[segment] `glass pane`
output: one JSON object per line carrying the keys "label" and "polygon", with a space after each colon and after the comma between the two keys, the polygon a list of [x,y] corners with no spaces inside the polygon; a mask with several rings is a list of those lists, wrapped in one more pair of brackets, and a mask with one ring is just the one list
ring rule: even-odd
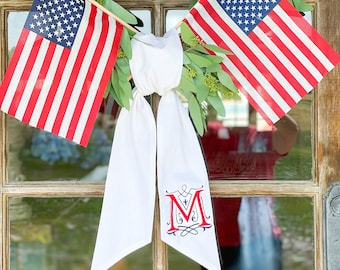
{"label": "glass pane", "polygon": [[268,269],[272,270],[285,269],[297,269],[301,270],[314,269],[313,254],[313,210],[311,198],[282,198],[262,197],[244,197],[242,198],[213,198],[218,239],[225,269],[238,269],[247,270]]}
{"label": "glass pane", "polygon": [[[313,213],[312,200],[308,198],[295,198],[245,197],[241,198],[214,198],[214,206],[220,245],[227,251],[228,257],[235,258],[230,255],[239,252],[243,266],[242,270],[277,269],[269,267],[271,255],[281,259],[284,269],[293,269],[306,270],[313,269]],[[93,253],[102,199],[95,198],[10,198],[10,210],[11,270],[42,270],[89,269]],[[129,255],[111,269],[134,269],[143,270],[152,269],[152,249],[149,245]],[[201,269],[197,264],[176,251],[169,248],[169,269],[183,270],[190,269]],[[267,265],[259,268],[258,266],[267,260]],[[255,267],[250,266],[256,263]]]}
{"label": "glass pane", "polygon": [[188,270],[186,269],[195,270],[199,270],[202,268],[197,263],[184,255],[180,253],[176,250],[169,246],[168,249],[168,269],[171,270]]}
{"label": "glass pane", "polygon": [[[115,123],[115,115],[105,113],[106,102],[98,116],[98,119],[93,130],[88,147],[82,147],[67,140],[42,130],[30,127],[20,122],[13,118],[8,117],[9,162],[9,181],[32,180],[69,180],[76,179],[82,181],[105,181],[107,166],[109,160]],[[118,109],[115,104],[115,109]]]}
{"label": "glass pane", "polygon": [[[10,270],[63,270],[90,269],[102,201],[103,200],[98,198],[10,198]],[[133,269],[152,269],[152,251],[151,244],[131,254],[111,268],[112,270]]]}
{"label": "glass pane", "polygon": [[305,98],[274,126],[269,126],[260,116],[248,103],[244,98],[237,100],[225,100],[226,117],[221,117],[217,116],[214,110],[208,107],[208,130],[202,138],[202,144],[204,151],[211,180],[217,180],[227,179],[231,180],[250,179],[258,179],[271,180],[275,179],[290,180],[307,180],[311,179],[312,160],[311,137],[311,112],[312,94],[308,94]]}
{"label": "glass pane", "polygon": [[311,114],[312,110],[313,94],[311,93],[302,99],[288,114],[296,121],[298,126],[298,130],[297,139],[294,147],[292,147],[287,156],[279,159],[276,163],[274,170],[274,179],[279,180],[307,180],[312,179],[312,143]]}
{"label": "glass pane", "polygon": [[177,10],[167,10],[166,15],[166,31],[167,31],[178,25],[178,24],[184,17],[188,12],[188,10],[184,9],[179,9]]}
{"label": "glass pane", "polygon": [[151,10],[143,9],[130,9],[131,12],[143,22],[143,27],[136,27],[138,30],[144,33],[151,33],[152,31],[151,14]]}
{"label": "glass pane", "polygon": [[9,56],[11,56],[11,52],[12,52],[16,45],[23,27],[27,16],[29,12],[16,12],[12,11],[14,12],[9,12],[7,21],[8,25],[8,32],[7,30],[8,36],[8,40],[7,45],[8,43]]}

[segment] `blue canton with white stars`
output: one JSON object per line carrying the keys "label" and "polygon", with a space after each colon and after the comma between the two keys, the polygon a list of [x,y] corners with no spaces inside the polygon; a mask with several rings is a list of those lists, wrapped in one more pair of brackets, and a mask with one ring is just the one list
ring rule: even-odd
{"label": "blue canton with white stars", "polygon": [[27,29],[38,34],[51,41],[66,48],[71,48],[74,42],[84,12],[85,4],[84,0],[35,0],[32,6],[24,26]]}
{"label": "blue canton with white stars", "polygon": [[245,34],[249,34],[264,18],[281,0],[216,0],[228,15],[239,27]]}

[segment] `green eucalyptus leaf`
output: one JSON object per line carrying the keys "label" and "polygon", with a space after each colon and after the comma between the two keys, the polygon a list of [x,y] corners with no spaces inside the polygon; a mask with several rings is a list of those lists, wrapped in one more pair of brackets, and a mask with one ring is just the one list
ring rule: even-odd
{"label": "green eucalyptus leaf", "polygon": [[196,87],[192,78],[188,78],[188,70],[185,68],[183,68],[183,69],[179,86],[182,89],[191,92],[196,92]]}
{"label": "green eucalyptus leaf", "polygon": [[301,12],[305,12],[312,11],[314,9],[313,6],[307,3],[302,0],[290,0],[290,1],[297,10]]}
{"label": "green eucalyptus leaf", "polygon": [[121,47],[124,52],[129,59],[133,58],[132,57],[132,52],[131,41],[129,33],[126,27],[124,27],[123,30],[121,39],[120,44]]}
{"label": "green eucalyptus leaf", "polygon": [[219,92],[223,97],[224,98],[236,100],[240,100],[241,99],[239,91],[235,92],[231,91],[230,89],[225,86],[221,84],[219,84],[218,89]]}
{"label": "green eucalyptus leaf", "polygon": [[184,53],[183,54],[183,64],[190,64],[191,62],[190,58]]}
{"label": "green eucalyptus leaf", "polygon": [[123,90],[120,86],[117,88],[115,88],[115,91],[120,100],[122,104],[122,107],[126,108],[128,111],[130,108],[130,104],[128,96],[126,95],[124,89]]}
{"label": "green eucalyptus leaf", "polygon": [[217,72],[222,71],[222,68],[220,64],[219,63],[215,63],[211,65],[206,68],[206,72],[209,73],[213,73]]}
{"label": "green eucalyptus leaf", "polygon": [[223,117],[225,116],[226,112],[225,113],[225,108],[221,98],[217,94],[215,95],[209,95],[207,98],[207,100],[212,107],[216,110],[217,114]]}
{"label": "green eucalyptus leaf", "polygon": [[111,0],[109,1],[105,1],[104,3],[104,7],[110,11],[119,18],[125,22],[129,24],[133,24],[133,25],[137,24],[137,18],[131,13],[124,8],[116,2],[115,2]]}
{"label": "green eucalyptus leaf", "polygon": [[234,92],[238,92],[238,90],[231,78],[230,75],[223,71],[219,71],[218,73],[217,71],[217,75],[220,82],[222,84],[232,91]]}
{"label": "green eucalyptus leaf", "polygon": [[130,98],[131,94],[130,95],[129,91],[131,92],[131,86],[127,85],[128,81],[127,83],[120,80],[119,79],[118,71],[115,68],[111,76],[111,82],[113,87],[113,91],[111,92],[113,96],[117,102],[121,107],[124,107],[129,110],[130,108]]}
{"label": "green eucalyptus leaf", "polygon": [[118,69],[117,68],[117,73],[116,78],[118,78],[117,85],[118,83],[118,89],[116,90],[120,91],[119,94],[123,103],[127,104],[129,106],[130,102],[122,99],[132,99],[132,88],[130,83],[128,80],[128,75],[127,75],[123,73]]}
{"label": "green eucalyptus leaf", "polygon": [[190,28],[186,23],[182,22],[180,25],[181,38],[185,44],[189,45],[190,47],[195,45],[194,40],[196,40],[196,37],[194,33],[192,32]]}
{"label": "green eucalyptus leaf", "polygon": [[204,46],[200,44],[196,44],[192,49],[193,49],[201,53],[208,55],[210,55],[210,53],[206,50]]}
{"label": "green eucalyptus leaf", "polygon": [[199,102],[203,102],[207,97],[209,94],[209,88],[204,82],[204,75],[198,75],[195,80],[197,89],[197,99]]}
{"label": "green eucalyptus leaf", "polygon": [[198,133],[202,136],[204,132],[204,121],[202,118],[202,109],[200,105],[194,95],[191,95],[188,101],[189,112],[193,122],[195,126]]}
{"label": "green eucalyptus leaf", "polygon": [[219,53],[222,53],[228,55],[229,55],[233,54],[229,51],[218,46],[211,44],[205,44],[204,47],[209,50]]}
{"label": "green eucalyptus leaf", "polygon": [[137,32],[133,29],[127,28],[128,34],[129,32],[130,39],[134,36],[135,36]]}
{"label": "green eucalyptus leaf", "polygon": [[114,69],[111,75],[110,82],[111,86],[110,89],[110,93],[113,97],[116,102],[117,102],[119,106],[123,107],[123,103],[120,97],[117,93],[117,89],[119,88],[118,79],[118,75],[116,70]]}
{"label": "green eucalyptus leaf", "polygon": [[189,9],[191,9],[198,1],[199,0],[195,0],[191,1],[191,3],[189,5]]}
{"label": "green eucalyptus leaf", "polygon": [[130,99],[132,99],[132,90],[131,85],[128,81],[124,82],[120,81],[121,93],[120,93],[122,98],[122,102],[123,102],[125,108],[129,109],[130,107]]}
{"label": "green eucalyptus leaf", "polygon": [[118,77],[118,73],[116,68],[115,67],[112,71],[111,75],[110,80],[111,83],[113,88],[119,84],[117,83],[119,79]]}
{"label": "green eucalyptus leaf", "polygon": [[120,99],[117,95],[113,88],[111,86],[110,91],[110,93],[111,95],[120,107],[123,107],[122,103]]}
{"label": "green eucalyptus leaf", "polygon": [[115,67],[120,70],[120,72],[124,74],[126,78],[131,74],[129,63],[128,59],[124,57],[120,57],[116,59]]}
{"label": "green eucalyptus leaf", "polygon": [[187,100],[189,100],[189,99],[192,94],[191,92],[181,88],[179,86],[173,89],[176,91],[177,91],[178,94],[183,97]]}
{"label": "green eucalyptus leaf", "polygon": [[209,94],[209,88],[207,87],[197,87],[197,99],[200,103],[201,102],[205,101]]}
{"label": "green eucalyptus leaf", "polygon": [[104,5],[105,0],[97,0],[95,1],[102,5]]}
{"label": "green eucalyptus leaf", "polygon": [[116,67],[118,68],[116,69],[118,74],[117,79],[118,77],[118,84],[126,84],[124,83],[128,82],[128,80],[129,74],[126,74],[122,72],[120,68]]}
{"label": "green eucalyptus leaf", "polygon": [[220,56],[214,55],[206,55],[208,56],[204,56],[211,61],[213,63],[218,63],[222,62],[224,58]]}
{"label": "green eucalyptus leaf", "polygon": [[189,67],[194,69],[195,70],[197,74],[196,76],[203,75],[204,73],[202,69],[200,67],[193,63],[192,62],[189,66],[188,64]]}
{"label": "green eucalyptus leaf", "polygon": [[201,68],[210,66],[212,63],[209,59],[209,58],[197,53],[189,52],[185,52],[185,53],[193,63],[197,65],[197,66]]}

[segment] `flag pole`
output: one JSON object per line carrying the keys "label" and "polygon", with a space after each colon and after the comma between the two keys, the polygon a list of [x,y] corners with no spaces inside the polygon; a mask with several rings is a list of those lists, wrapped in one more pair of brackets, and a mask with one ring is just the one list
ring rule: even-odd
{"label": "flag pole", "polygon": [[88,0],[90,3],[94,5],[103,12],[112,17],[117,21],[123,25],[123,26],[136,33],[139,31],[137,30],[133,27],[124,21],[120,18],[104,7],[95,0]]}

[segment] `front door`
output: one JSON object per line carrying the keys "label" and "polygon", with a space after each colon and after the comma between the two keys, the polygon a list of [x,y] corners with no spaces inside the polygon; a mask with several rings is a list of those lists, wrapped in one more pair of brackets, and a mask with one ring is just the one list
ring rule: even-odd
{"label": "front door", "polygon": [[[255,160],[263,161],[267,159],[255,144],[250,152],[255,153],[248,164],[238,155],[242,147],[240,139],[230,155],[213,147],[216,143],[207,142],[207,135],[202,140],[211,178],[211,190],[216,210],[214,215],[218,216],[217,206],[233,208],[221,211],[228,214],[227,228],[220,229],[220,234],[229,234],[225,245],[241,246],[240,256],[256,256],[255,251],[244,241],[251,238],[252,224],[260,235],[264,228],[275,229],[282,249],[275,249],[274,245],[263,244],[273,256],[278,251],[284,269],[331,269],[329,265],[340,265],[339,259],[333,256],[332,246],[325,236],[332,235],[334,226],[339,226],[336,219],[331,227],[327,221],[328,213],[324,208],[324,199],[329,187],[340,179],[339,161],[340,135],[338,131],[340,120],[339,104],[340,70],[338,66],[288,114],[298,126],[298,132],[294,145],[289,151],[288,155],[280,156],[273,167],[272,175],[255,173],[243,174],[252,166],[257,166]],[[23,124],[1,113],[0,122],[1,173],[0,230],[1,269],[42,269],[89,269],[91,261],[97,229],[111,144],[119,108],[109,100],[105,100],[98,118],[88,148],[82,148]],[[160,240],[159,213],[156,206],[155,215],[154,234],[152,244],[141,249],[128,256],[111,269],[200,269],[199,265],[167,246]],[[190,0],[177,0],[131,1],[118,1],[144,21],[143,31],[160,35],[182,19]],[[0,0],[0,62],[0,77],[4,74],[32,0]],[[223,144],[235,136],[235,132],[252,126],[258,131],[268,130],[259,116],[253,113],[245,99],[226,101],[227,118],[219,118],[209,111],[209,124],[218,123],[220,128],[216,136]],[[316,8],[305,16],[338,53],[340,50],[340,35],[338,29],[340,22],[340,10],[338,0],[320,1],[308,0]],[[272,215],[266,224],[265,215],[261,211],[269,208],[275,216],[275,225],[267,223],[273,221]],[[157,110],[158,97],[152,96],[149,103]],[[233,166],[233,174],[228,166],[222,163],[229,159]],[[248,159],[251,155],[242,148],[242,152]],[[235,229],[235,222],[241,225]],[[230,256],[232,249],[227,249]],[[267,264],[268,269],[274,269]]]}

